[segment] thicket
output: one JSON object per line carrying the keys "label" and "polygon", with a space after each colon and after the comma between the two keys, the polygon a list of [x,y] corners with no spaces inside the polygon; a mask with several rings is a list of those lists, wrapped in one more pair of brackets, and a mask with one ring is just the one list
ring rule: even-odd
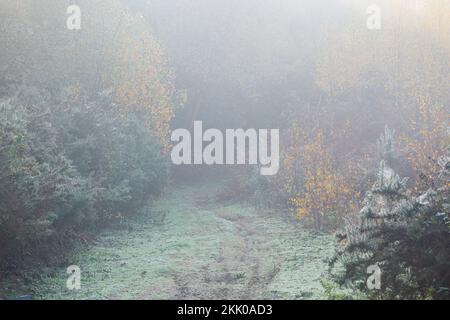
{"label": "thicket", "polygon": [[[289,127],[283,130],[281,153],[282,162],[280,172],[273,180],[267,196],[275,196],[274,201],[284,201],[284,205],[292,210],[295,216],[307,225],[319,230],[334,231],[347,221],[356,218],[359,205],[376,178],[376,150],[371,146],[386,124],[398,131],[398,157],[394,167],[401,175],[409,177],[408,187],[415,194],[422,192],[431,186],[438,173],[437,161],[444,156],[448,140],[448,117],[449,107],[448,82],[449,51],[448,20],[440,25],[430,23],[439,17],[448,17],[448,5],[438,1],[428,3],[418,15],[398,1],[383,1],[379,3],[387,13],[383,23],[383,32],[374,34],[361,27],[361,20],[348,18],[336,24],[336,32],[322,36],[311,63],[314,67],[310,80],[321,95],[314,101],[290,101],[295,108],[284,110]],[[365,4],[354,5],[362,11]],[[395,18],[397,14],[403,16],[400,20]]]}
{"label": "thicket", "polygon": [[78,241],[85,242],[101,228],[120,225],[129,216],[137,212],[163,191],[168,178],[167,132],[173,109],[173,89],[171,75],[159,44],[147,30],[143,20],[134,15],[117,1],[79,1],[83,10],[82,29],[77,31],[68,30],[65,24],[67,6],[62,2],[44,0],[39,2],[26,0],[17,2],[0,1],[0,71],[0,272],[17,270],[41,262],[46,263]]}
{"label": "thicket", "polygon": [[[283,10],[270,1],[246,2],[233,9],[233,15],[226,21],[218,19],[211,23],[212,28],[202,28],[206,19],[185,19],[182,37],[171,34],[170,28],[162,28],[165,38],[176,39],[169,48],[185,78],[196,81],[184,81],[191,93],[202,92],[202,99],[191,99],[176,120],[184,126],[201,114],[205,123],[210,127],[280,128],[280,170],[276,176],[266,179],[251,176],[254,170],[238,169],[221,197],[232,199],[262,194],[260,204],[286,208],[307,226],[327,232],[333,232],[348,220],[356,218],[360,203],[376,178],[377,155],[373,143],[387,124],[398,132],[398,149],[401,154],[396,169],[401,175],[410,177],[409,186],[416,193],[431,186],[432,178],[437,175],[435,162],[444,155],[448,142],[449,84],[450,31],[449,2],[429,1],[418,11],[403,1],[383,0],[378,3],[384,13],[383,26],[380,32],[367,30],[364,12],[369,5],[363,1],[345,7],[337,3],[305,2],[299,12],[294,4],[286,4]],[[194,49],[199,29],[205,39],[215,39],[211,34],[217,31],[225,45],[219,48],[206,40],[203,46],[219,51],[215,56]],[[206,6],[202,4],[195,7],[199,15],[210,16],[218,7],[228,13],[226,4]],[[189,16],[191,7],[180,2],[177,13]],[[152,4],[154,11],[163,10],[162,1],[155,0]],[[208,77],[196,72],[206,63]],[[186,43],[187,51],[176,50],[179,42]],[[249,11],[254,19],[246,21]],[[161,18],[163,27],[169,21]],[[228,24],[230,28],[217,27]],[[212,78],[216,81],[203,81]]]}
{"label": "thicket", "polygon": [[0,150],[1,168],[0,197],[2,205],[0,212],[0,237],[2,245],[0,252],[1,266],[14,267],[28,257],[47,256],[54,254],[50,248],[58,243],[62,246],[82,237],[84,233],[120,223],[128,216],[149,203],[151,199],[162,192],[168,177],[168,160],[153,132],[140,121],[137,115],[123,112],[122,108],[113,103],[107,94],[100,95],[94,100],[81,103],[53,105],[38,95],[27,96],[25,92],[18,97],[2,100],[0,104]]}

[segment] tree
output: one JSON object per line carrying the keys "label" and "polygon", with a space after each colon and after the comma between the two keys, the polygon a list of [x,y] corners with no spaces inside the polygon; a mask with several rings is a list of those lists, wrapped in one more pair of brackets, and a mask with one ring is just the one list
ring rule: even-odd
{"label": "tree", "polygon": [[32,0],[14,1],[0,1],[0,41],[5,44],[0,53],[0,80],[1,92],[9,93],[14,91],[14,84],[24,83],[48,90],[54,95],[71,93],[74,99],[85,96],[95,97],[100,92],[111,89],[116,103],[130,112],[137,112],[159,137],[163,144],[168,144],[169,123],[173,116],[174,100],[174,91],[172,74],[160,45],[148,30],[143,18],[130,12],[117,0],[110,1],[102,0],[97,1],[81,0],[76,3],[82,11],[81,30],[68,30],[66,26],[67,13],[67,3],[61,1],[45,0],[37,2]]}
{"label": "tree", "polygon": [[[439,160],[441,171],[436,178],[435,188],[427,190],[417,197],[411,196],[406,187],[406,179],[401,179],[390,166],[390,159],[387,155],[392,154],[392,137],[387,130],[380,140],[379,147],[382,157],[376,182],[366,194],[360,214],[360,225],[348,226],[346,232],[338,237],[343,246],[330,262],[331,271],[335,280],[341,285],[345,284],[365,293],[368,297],[395,299],[450,299],[449,291],[450,285],[450,253],[448,249],[450,245],[449,192],[448,180],[450,164],[448,155]],[[371,290],[366,287],[367,267],[377,265],[381,270],[381,290]]]}
{"label": "tree", "polygon": [[26,266],[25,258],[37,263],[57,256],[76,240],[83,240],[86,234],[99,228],[112,225],[148,205],[149,201],[160,194],[166,185],[168,174],[167,146],[169,125],[173,112],[173,92],[172,77],[160,45],[151,34],[142,18],[131,13],[116,0],[76,1],[81,9],[81,30],[69,30],[66,26],[68,4],[64,1],[44,0],[38,2],[30,0],[12,1],[0,1],[0,114],[0,175],[0,197],[2,204],[0,211],[0,270]]}
{"label": "tree", "polygon": [[[317,230],[322,230],[323,228],[332,229],[339,225],[345,215],[349,216],[355,209],[355,201],[357,198],[357,192],[352,184],[348,174],[345,174],[343,168],[338,168],[334,159],[327,149],[323,131],[319,130],[310,138],[304,136],[302,145],[299,147],[300,142],[297,140],[297,155],[300,155],[300,162],[302,177],[302,183],[299,192],[290,199],[291,204],[295,207],[296,215],[298,218],[312,221],[314,226]],[[296,175],[296,172],[290,172],[291,175]]]}

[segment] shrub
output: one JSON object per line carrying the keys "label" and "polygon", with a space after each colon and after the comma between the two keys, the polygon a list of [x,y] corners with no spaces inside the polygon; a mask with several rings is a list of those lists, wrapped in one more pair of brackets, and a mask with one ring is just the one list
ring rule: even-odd
{"label": "shrub", "polygon": [[[2,204],[0,211],[0,235],[2,246],[0,253],[0,262],[4,264],[16,257],[30,253],[30,246],[37,246],[42,242],[46,241],[56,233],[55,224],[59,218],[72,213],[74,199],[83,193],[85,182],[77,173],[56,142],[56,133],[51,124],[48,109],[44,109],[34,105],[26,107],[13,100],[5,100],[0,103],[0,200]],[[15,257],[10,257],[13,252]]]}
{"label": "shrub", "polygon": [[132,211],[147,203],[150,197],[159,195],[166,184],[168,175],[168,161],[157,138],[153,135],[151,128],[144,125],[137,113],[127,112],[112,101],[109,94],[105,92],[99,95],[95,100],[73,104],[62,104],[54,116],[54,121],[59,127],[59,141],[65,148],[67,155],[79,172],[92,186],[100,191],[97,196],[96,203],[98,214],[97,221],[107,220],[111,215],[120,216]]}
{"label": "shrub", "polygon": [[53,100],[31,88],[19,88],[15,98],[4,100],[0,103],[0,200],[2,204],[0,211],[0,269],[14,267],[24,263],[24,259],[44,260],[59,251],[73,240],[83,238],[81,234],[103,226],[109,226],[142,208],[151,198],[160,194],[166,184],[168,175],[168,162],[156,137],[152,136],[152,130],[143,124],[138,115],[124,110],[112,102],[107,93],[87,102],[70,103]]}

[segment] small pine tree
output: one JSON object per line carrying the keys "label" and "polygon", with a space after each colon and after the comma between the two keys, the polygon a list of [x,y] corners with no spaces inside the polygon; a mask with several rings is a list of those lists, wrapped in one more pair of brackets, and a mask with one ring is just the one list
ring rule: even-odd
{"label": "small pine tree", "polygon": [[[376,182],[366,194],[360,214],[360,223],[356,226],[348,226],[344,234],[339,235],[340,241],[346,245],[338,251],[330,263],[330,270],[336,281],[341,285],[347,285],[365,293],[368,297],[398,299],[422,299],[427,298],[448,299],[450,283],[450,229],[448,193],[449,157],[440,160],[441,174],[437,177],[439,188],[429,190],[418,197],[412,197],[406,188],[406,179],[401,179],[389,165],[393,158],[393,135],[387,128],[377,144],[381,160]],[[378,265],[382,271],[381,282],[381,290],[370,290],[366,287],[367,269],[370,265]],[[338,263],[343,268],[336,272]]]}

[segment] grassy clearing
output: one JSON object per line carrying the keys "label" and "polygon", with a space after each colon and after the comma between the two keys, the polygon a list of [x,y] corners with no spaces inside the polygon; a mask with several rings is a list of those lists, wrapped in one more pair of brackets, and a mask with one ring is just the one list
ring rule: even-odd
{"label": "grassy clearing", "polygon": [[[311,233],[281,214],[266,212],[258,212],[255,208],[243,204],[221,205],[213,202],[214,188],[208,186],[178,187],[153,204],[149,212],[130,222],[130,228],[105,232],[99,235],[99,243],[76,253],[70,263],[80,266],[82,273],[82,286],[80,291],[70,291],[66,289],[66,278],[65,267],[48,270],[38,279],[22,286],[14,295],[33,292],[36,299],[196,299],[202,298],[225,299],[317,299],[324,298],[320,280],[326,269],[324,259],[332,254],[334,241],[332,236]],[[8,286],[3,284],[4,295]]]}

